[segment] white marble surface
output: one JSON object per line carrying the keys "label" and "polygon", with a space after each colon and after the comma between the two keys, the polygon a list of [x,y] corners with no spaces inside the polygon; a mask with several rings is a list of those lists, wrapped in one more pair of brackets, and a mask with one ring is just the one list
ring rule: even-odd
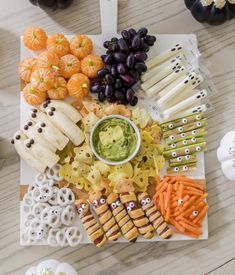
{"label": "white marble surface", "polygon": [[235,20],[228,22],[223,26],[211,27],[198,23],[193,19],[181,0],[151,0],[147,1],[137,0],[120,0],[118,12],[118,31],[131,26],[136,28],[146,25],[152,33],[195,33],[199,41],[199,47],[210,68],[217,91],[212,95],[211,99],[216,111],[209,116],[209,123],[208,150],[206,154],[206,174],[210,208],[209,213],[209,237],[208,241],[189,242],[121,244],[111,244],[100,250],[91,245],[84,245],[78,248],[59,248],[37,247],[24,248],[19,246],[19,199],[18,195],[19,175],[19,160],[9,141],[13,133],[19,126],[19,83],[17,73],[17,64],[19,60],[20,36],[25,28],[31,25],[40,25],[49,33],[60,32],[69,33],[82,33],[97,34],[101,32],[98,0],[77,0],[72,7],[64,11],[59,11],[48,14],[33,6],[26,0],[1,1],[0,14],[0,179],[0,274],[23,274],[28,267],[36,264],[46,258],[54,258],[71,263],[81,274],[91,275],[96,274],[119,274],[130,275],[138,273],[151,274],[235,274],[235,239],[234,235],[235,225],[235,184],[226,180],[223,176],[216,158],[216,149],[222,136],[228,131],[235,128],[235,115],[234,111],[235,101]]}

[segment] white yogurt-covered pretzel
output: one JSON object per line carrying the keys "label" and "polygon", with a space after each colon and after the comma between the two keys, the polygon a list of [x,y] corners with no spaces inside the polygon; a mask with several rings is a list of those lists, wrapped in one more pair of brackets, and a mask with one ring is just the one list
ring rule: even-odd
{"label": "white yogurt-covered pretzel", "polygon": [[76,213],[74,207],[71,205],[67,205],[69,206],[66,206],[63,210],[61,214],[61,223],[67,226],[68,226],[74,223],[74,222],[76,218]]}
{"label": "white yogurt-covered pretzel", "polygon": [[63,228],[56,233],[56,240],[59,246],[60,245],[62,247],[68,246],[68,241],[65,235],[66,231],[67,228]]}
{"label": "white yogurt-covered pretzel", "polygon": [[67,188],[62,188],[58,191],[57,196],[57,201],[60,206],[66,206],[74,203],[75,201],[75,196],[71,189]]}
{"label": "white yogurt-covered pretzel", "polygon": [[52,187],[47,185],[43,185],[43,186],[35,188],[32,192],[32,196],[35,201],[38,202],[48,202],[51,198],[53,194],[52,189]]}
{"label": "white yogurt-covered pretzel", "polygon": [[59,190],[59,188],[55,186],[53,186],[52,189],[53,194],[51,198],[48,202],[49,204],[54,206],[58,205],[57,198],[57,194]]}
{"label": "white yogurt-covered pretzel", "polygon": [[28,242],[29,244],[34,243],[36,243],[41,240],[47,237],[48,233],[48,230],[46,226],[42,224],[41,224],[37,227],[29,226],[28,233]]}
{"label": "white yogurt-covered pretzel", "polygon": [[52,207],[46,208],[42,211],[41,218],[42,222],[45,224],[47,224],[52,227],[57,227],[61,226],[61,218],[62,208],[58,206],[54,206]]}
{"label": "white yogurt-covered pretzel", "polygon": [[58,232],[62,229],[58,228],[51,228],[48,233],[47,243],[51,246],[57,246],[59,245],[56,239],[56,236],[57,232]]}
{"label": "white yogurt-covered pretzel", "polygon": [[81,242],[82,238],[82,234],[78,227],[73,226],[75,227],[70,227],[66,229],[65,234],[66,240],[67,238],[68,243],[71,247],[75,247],[76,246]]}
{"label": "white yogurt-covered pretzel", "polygon": [[50,207],[50,206],[48,203],[44,203],[39,202],[35,203],[32,209],[32,214],[36,217],[40,219],[42,214],[43,210]]}
{"label": "white yogurt-covered pretzel", "polygon": [[55,181],[59,181],[64,180],[62,179],[64,178],[59,176],[59,172],[61,168],[61,165],[57,163],[57,164],[50,169],[48,169],[46,170],[46,174],[48,178],[53,180]]}
{"label": "white yogurt-covered pretzel", "polygon": [[34,198],[32,194],[32,191],[28,192],[24,195],[23,200],[23,209],[25,213],[28,213],[30,210],[32,206],[33,208],[34,202]]}
{"label": "white yogurt-covered pretzel", "polygon": [[33,214],[31,210],[30,211],[30,212],[26,214],[24,224],[25,227],[29,227],[32,221],[36,218],[34,214]]}

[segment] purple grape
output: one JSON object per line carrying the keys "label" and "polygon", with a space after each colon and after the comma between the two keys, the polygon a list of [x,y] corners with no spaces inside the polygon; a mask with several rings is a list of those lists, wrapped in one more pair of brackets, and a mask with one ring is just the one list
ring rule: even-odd
{"label": "purple grape", "polygon": [[99,101],[102,102],[106,99],[105,93],[103,92],[99,92],[98,97]]}
{"label": "purple grape", "polygon": [[144,27],[142,28],[137,31],[137,34],[141,35],[139,36],[141,37],[145,37],[146,36],[148,32],[147,28]]}
{"label": "purple grape", "polygon": [[108,99],[108,97],[112,97],[114,90],[113,92],[113,87],[110,85],[106,85],[105,90],[105,95]]}
{"label": "purple grape", "polygon": [[124,82],[124,84],[132,85],[134,83],[134,79],[131,75],[127,74],[123,74],[125,75],[120,75],[121,78]]}
{"label": "purple grape", "polygon": [[123,87],[119,90],[123,93],[126,93],[127,88],[125,87]]}
{"label": "purple grape", "polygon": [[118,40],[118,38],[114,37],[112,39],[111,37],[111,42],[117,42]]}
{"label": "purple grape", "polygon": [[120,52],[116,52],[115,54],[114,52],[114,58],[117,62],[124,63],[126,59],[126,55],[125,54]]}
{"label": "purple grape", "polygon": [[138,61],[145,62],[143,61],[147,60],[148,57],[146,53],[144,52],[137,52],[134,54],[136,61]]}
{"label": "purple grape", "polygon": [[129,40],[131,36],[130,37],[130,33],[126,30],[123,30],[121,33],[122,37],[126,40]]}
{"label": "purple grape", "polygon": [[109,97],[107,97],[107,101],[110,103],[112,103],[116,102],[116,98],[113,96]]}
{"label": "purple grape", "polygon": [[115,64],[113,64],[110,71],[113,77],[117,77],[118,75],[117,69],[117,65]]}
{"label": "purple grape", "polygon": [[128,52],[129,49],[126,42],[124,38],[120,38],[117,43],[118,43],[118,45],[121,51],[126,52]]}
{"label": "purple grape", "polygon": [[105,48],[108,48],[110,46],[111,42],[109,41],[105,41],[103,44],[104,49]]}
{"label": "purple grape", "polygon": [[110,72],[105,68],[102,68],[104,69],[100,69],[97,73],[97,76],[101,78],[102,78],[107,74]]}
{"label": "purple grape", "polygon": [[137,81],[138,83],[138,81],[140,77],[139,72],[135,69],[134,68],[130,70],[130,73],[134,79],[135,84]]}
{"label": "purple grape", "polygon": [[139,62],[137,63],[136,63],[135,67],[140,74],[147,71],[147,67],[143,62]]}
{"label": "purple grape", "polygon": [[119,90],[120,89],[122,88],[122,82],[118,77],[115,82],[115,89]]}
{"label": "purple grape", "polygon": [[136,35],[136,31],[132,28],[128,30],[129,33],[131,38],[135,36]]}
{"label": "purple grape", "polygon": [[138,103],[138,99],[135,95],[132,100],[131,102],[130,100],[130,105],[133,106],[134,106]]}
{"label": "purple grape", "polygon": [[117,67],[117,71],[119,74],[123,74],[122,75],[126,73],[126,69],[124,65],[125,64],[119,63]]}
{"label": "purple grape", "polygon": [[119,48],[117,44],[116,43],[112,43],[108,46],[108,50],[107,53],[111,53],[117,51]]}
{"label": "purple grape", "polygon": [[101,84],[97,82],[93,83],[93,84],[90,89],[90,92],[93,93],[97,93],[101,91]]}
{"label": "purple grape", "polygon": [[116,99],[121,100],[125,100],[125,94],[124,94],[121,92],[117,90],[115,90],[114,95]]}
{"label": "purple grape", "polygon": [[141,43],[141,39],[139,35],[137,34],[133,37],[132,44],[131,45],[134,50],[139,48],[139,47]]}
{"label": "purple grape", "polygon": [[132,89],[128,89],[126,93],[126,98],[128,102],[129,102],[133,101],[135,94],[133,90]]}
{"label": "purple grape", "polygon": [[106,74],[104,78],[105,78],[107,84],[112,85],[114,83],[114,79],[112,75],[110,74]]}
{"label": "purple grape", "polygon": [[103,60],[105,64],[111,64],[113,59],[111,54],[107,54],[104,58]]}
{"label": "purple grape", "polygon": [[130,53],[128,57],[127,58],[127,67],[132,68],[134,67],[135,63],[135,57],[133,53]]}
{"label": "purple grape", "polygon": [[145,35],[147,36],[143,38],[145,39],[143,39],[145,43],[149,45],[150,46],[154,45],[155,41],[156,41],[156,37],[151,35]]}

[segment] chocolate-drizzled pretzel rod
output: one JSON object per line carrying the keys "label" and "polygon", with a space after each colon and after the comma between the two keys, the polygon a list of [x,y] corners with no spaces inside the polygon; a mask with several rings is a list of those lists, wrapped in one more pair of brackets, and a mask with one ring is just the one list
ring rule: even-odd
{"label": "chocolate-drizzled pretzel rod", "polygon": [[89,203],[85,200],[84,199],[80,199],[74,202],[80,219],[84,227],[88,234],[91,241],[98,247],[102,247],[105,243],[107,239],[103,230],[99,223],[96,221],[91,211]]}
{"label": "chocolate-drizzled pretzel rod", "polygon": [[116,241],[121,235],[121,233],[119,227],[116,222],[115,218],[114,218],[110,209],[106,201],[106,197],[100,192],[95,192],[91,194],[90,193],[89,200],[92,204],[101,224],[108,240],[112,241]]}
{"label": "chocolate-drizzled pretzel rod", "polygon": [[151,199],[147,192],[143,192],[145,193],[141,193],[138,195],[138,199],[139,203],[145,214],[146,215],[161,239],[166,239],[170,238],[173,233],[171,228],[167,225],[163,217],[159,211],[158,212],[157,208],[154,203]]}
{"label": "chocolate-drizzled pretzel rod", "polygon": [[108,196],[107,200],[113,215],[119,226],[125,238],[126,239],[131,242],[135,242],[139,234],[138,231],[137,227],[134,224],[132,220],[126,211],[126,208],[125,210],[124,206],[119,199],[119,195],[116,193],[112,193]]}
{"label": "chocolate-drizzled pretzel rod", "polygon": [[139,233],[146,239],[150,239],[153,237],[153,233],[154,229],[152,225],[149,221],[144,212],[139,206],[137,200],[137,198],[134,192],[126,192],[120,194],[120,199],[121,201],[124,205],[129,215],[132,219],[134,224],[138,229]]}

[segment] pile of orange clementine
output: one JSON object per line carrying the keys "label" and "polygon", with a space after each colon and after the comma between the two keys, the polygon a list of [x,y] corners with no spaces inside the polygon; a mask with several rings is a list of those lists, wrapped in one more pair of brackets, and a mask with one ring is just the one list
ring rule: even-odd
{"label": "pile of orange clementine", "polygon": [[90,79],[96,77],[97,71],[103,67],[104,65],[100,56],[92,54],[93,48],[93,43],[91,39],[85,35],[76,35],[69,42],[63,34],[54,34],[48,37],[43,29],[38,27],[30,27],[24,32],[23,39],[24,45],[29,49],[35,51],[41,51],[36,58],[25,58],[19,65],[19,72],[20,78],[26,83],[23,93],[25,101],[31,105],[40,105],[46,98],[57,99],[63,99],[68,95],[77,98],[81,98],[89,92],[90,86]]}

